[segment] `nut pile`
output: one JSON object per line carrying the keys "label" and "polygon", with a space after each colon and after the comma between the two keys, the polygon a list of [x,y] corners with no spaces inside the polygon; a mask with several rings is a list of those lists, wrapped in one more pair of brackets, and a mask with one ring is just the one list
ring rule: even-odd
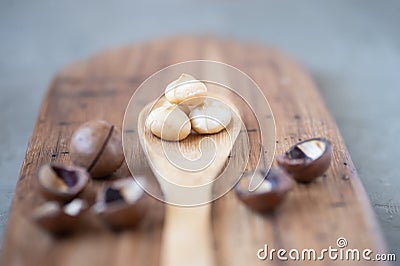
{"label": "nut pile", "polygon": [[146,194],[143,190],[132,178],[116,179],[104,183],[101,190],[96,192],[92,186],[92,180],[107,179],[120,167],[124,160],[121,133],[115,126],[104,120],[93,120],[83,124],[73,133],[70,144],[70,159],[75,164],[71,166],[53,163],[42,165],[37,174],[37,186],[40,193],[46,201],[40,206],[33,210],[31,217],[39,226],[52,233],[58,235],[71,233],[86,225],[90,227],[95,219],[113,229],[121,229],[134,226],[139,223],[144,216],[146,209]]}
{"label": "nut pile", "polygon": [[150,130],[154,135],[164,140],[171,141],[179,141],[184,139],[190,134],[192,130],[199,134],[214,134],[220,132],[228,126],[231,120],[232,115],[230,109],[224,104],[218,100],[211,98],[207,98],[207,88],[205,84],[192,76],[184,73],[176,80],[167,85],[164,95],[167,100],[163,105],[152,110],[146,120],[146,128]]}

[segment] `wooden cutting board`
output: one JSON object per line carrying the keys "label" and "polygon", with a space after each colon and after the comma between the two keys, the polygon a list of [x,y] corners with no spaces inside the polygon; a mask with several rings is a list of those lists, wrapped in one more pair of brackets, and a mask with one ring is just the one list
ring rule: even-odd
{"label": "wooden cutting board", "polygon": [[[311,184],[297,184],[281,207],[274,214],[262,215],[253,212],[243,206],[231,192],[212,204],[212,227],[218,265],[280,265],[279,260],[261,261],[257,258],[257,251],[267,244],[269,248],[301,249],[308,248],[322,249],[331,246],[337,249],[336,240],[343,236],[348,242],[348,248],[371,249],[375,252],[384,252],[385,248],[381,233],[368,199],[335,122],[329,113],[314,83],[301,67],[279,51],[253,44],[203,37],[179,37],[106,51],[71,65],[57,73],[52,82],[42,105],[28,148],[18,181],[5,235],[1,260],[4,265],[97,265],[159,265],[160,247],[164,213],[164,204],[151,199],[151,207],[142,224],[136,229],[115,233],[104,227],[84,228],[77,234],[64,238],[56,238],[43,231],[30,221],[31,210],[45,200],[35,191],[35,179],[39,165],[52,161],[70,163],[68,147],[72,132],[83,122],[92,119],[106,119],[121,127],[126,106],[135,89],[151,74],[171,64],[193,59],[208,59],[220,61],[233,65],[246,73],[258,83],[269,101],[276,120],[277,132],[276,151],[279,155],[300,140],[313,137],[326,137],[333,142],[333,161],[327,173]],[[126,166],[114,175],[125,176],[130,175]],[[330,265],[335,263],[328,259],[317,264]],[[354,265],[365,265],[363,261],[348,263]],[[92,182],[91,187],[100,186],[99,182]]]}

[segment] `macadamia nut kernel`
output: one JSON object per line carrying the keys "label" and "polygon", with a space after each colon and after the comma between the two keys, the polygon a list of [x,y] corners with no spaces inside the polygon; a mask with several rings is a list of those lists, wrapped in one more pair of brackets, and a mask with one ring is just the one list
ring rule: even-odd
{"label": "macadamia nut kernel", "polygon": [[179,78],[175,80],[168,84],[165,90],[165,95],[168,101],[173,104],[179,104],[191,106],[195,106],[204,103],[204,97],[207,93],[207,88],[204,83],[196,79],[192,76],[188,74],[183,73]]}
{"label": "macadamia nut kernel", "polygon": [[196,107],[190,112],[189,116],[191,123],[192,127],[197,133],[202,134],[210,134],[217,133],[226,128],[230,122],[232,115],[230,109],[224,104],[217,100],[213,99],[207,99],[204,104]]}
{"label": "macadamia nut kernel", "polygon": [[145,126],[155,135],[160,138],[164,140],[173,141],[177,141],[185,139],[190,133],[191,129],[191,125],[188,116],[176,105],[163,105],[151,111],[148,117],[147,117]]}

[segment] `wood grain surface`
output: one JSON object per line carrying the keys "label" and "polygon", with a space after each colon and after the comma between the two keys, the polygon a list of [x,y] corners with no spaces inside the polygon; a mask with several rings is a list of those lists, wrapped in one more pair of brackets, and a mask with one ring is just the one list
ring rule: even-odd
{"label": "wood grain surface", "polygon": [[[8,221],[1,260],[3,265],[159,265],[164,212],[164,204],[151,198],[149,212],[138,228],[115,233],[89,217],[87,226],[83,226],[79,232],[70,236],[61,238],[54,237],[42,230],[30,221],[31,210],[45,201],[37,192],[35,179],[38,167],[45,163],[54,161],[70,164],[68,146],[73,131],[84,121],[100,118],[108,120],[121,127],[125,109],[134,90],[151,74],[171,64],[193,59],[209,59],[221,61],[234,66],[245,72],[258,83],[268,99],[275,117],[277,130],[276,153],[282,153],[297,141],[313,137],[326,137],[333,142],[333,161],[327,173],[311,184],[296,184],[281,208],[272,214],[260,215],[248,209],[237,200],[232,191],[212,204],[212,229],[217,265],[282,265],[278,259],[261,261],[257,257],[257,251],[267,244],[269,248],[301,249],[312,248],[319,250],[330,247],[337,248],[336,239],[343,236],[348,242],[348,248],[370,249],[376,252],[384,252],[385,248],[381,234],[366,194],[335,122],[327,110],[313,82],[300,66],[279,51],[249,43],[238,43],[231,40],[223,40],[206,37],[179,37],[106,51],[71,65],[57,73],[52,82],[41,108],[20,173]],[[320,265],[365,265],[365,261],[337,262],[327,259],[313,263]],[[105,183],[93,180],[83,195],[91,200],[93,192]],[[130,175],[125,164],[112,178]],[[144,153],[138,152],[137,156],[145,163]],[[288,264],[300,264],[289,261]]]}
{"label": "wood grain surface", "polygon": [[[183,192],[181,187],[172,184],[178,184],[182,186],[201,186],[212,182],[223,170],[233,147],[243,147],[234,144],[241,131],[246,129],[237,115],[233,115],[230,123],[225,129],[217,134],[208,135],[192,134],[179,142],[163,141],[151,133],[145,126],[145,122],[154,103],[150,103],[139,114],[137,130],[144,151],[147,157],[151,162],[153,172],[161,188],[166,201],[172,203],[183,202],[187,199],[197,199],[196,206],[200,202],[205,204],[188,208],[181,207],[170,204],[165,206],[165,212],[163,232],[162,236],[160,264],[164,266],[208,265],[214,266],[216,257],[214,248],[211,219],[212,199],[212,186],[207,186],[195,194],[193,189],[185,190],[189,192]],[[187,158],[191,158],[191,163],[196,162],[199,170],[190,172],[186,170],[194,167],[187,168]],[[210,165],[203,167],[210,159],[216,156]],[[171,158],[176,163],[182,167],[171,164]],[[207,155],[207,150],[214,153]],[[163,151],[169,149],[169,154]],[[198,148],[202,147],[203,154]],[[244,169],[238,169],[238,173]],[[130,152],[135,153],[137,149]],[[193,260],[196,255],[198,259]],[[180,202],[177,197],[181,198]]]}

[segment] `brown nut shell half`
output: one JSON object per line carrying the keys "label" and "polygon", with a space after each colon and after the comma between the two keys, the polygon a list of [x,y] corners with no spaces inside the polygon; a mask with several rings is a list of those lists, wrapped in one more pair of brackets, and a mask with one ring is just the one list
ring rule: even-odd
{"label": "brown nut shell half", "polygon": [[74,133],[71,139],[70,148],[70,157],[73,163],[76,165],[86,168],[93,178],[102,178],[110,175],[120,167],[124,159],[124,156],[122,144],[122,138],[120,130],[110,123],[103,120],[92,120],[81,125]]}
{"label": "brown nut shell half", "polygon": [[235,187],[235,191],[238,198],[250,208],[260,212],[266,212],[271,211],[275,209],[283,202],[286,197],[287,192],[290,191],[293,186],[293,181],[288,174],[283,169],[277,168],[271,168],[266,176],[263,171],[258,171],[254,174],[261,175],[260,178],[264,178],[262,183],[253,191],[249,191],[249,185],[253,174],[246,174],[241,178],[239,182]]}
{"label": "brown nut shell half", "polygon": [[76,166],[68,166],[57,164],[51,163],[53,164],[46,164],[40,167],[37,177],[39,188],[40,191],[45,198],[50,200],[54,200],[62,202],[67,202],[74,198],[84,189],[87,184],[89,179],[89,175],[87,171],[83,168]]}
{"label": "brown nut shell half", "polygon": [[277,164],[282,167],[296,180],[300,182],[310,182],[320,176],[329,168],[332,156],[332,150],[331,143],[327,139],[321,138],[312,138],[298,143],[293,146],[283,155],[277,156]]}
{"label": "brown nut shell half", "polygon": [[40,206],[34,210],[32,216],[32,220],[45,230],[57,235],[61,235],[71,233],[80,227],[83,221],[82,217],[88,209],[88,205],[86,201],[81,199],[75,199],[69,203],[63,205],[58,202],[54,201],[49,201]]}
{"label": "brown nut shell half", "polygon": [[131,176],[114,182],[101,190],[98,195],[94,210],[108,226],[114,229],[123,229],[136,226],[143,218],[147,209],[147,202],[146,197],[147,195]]}

